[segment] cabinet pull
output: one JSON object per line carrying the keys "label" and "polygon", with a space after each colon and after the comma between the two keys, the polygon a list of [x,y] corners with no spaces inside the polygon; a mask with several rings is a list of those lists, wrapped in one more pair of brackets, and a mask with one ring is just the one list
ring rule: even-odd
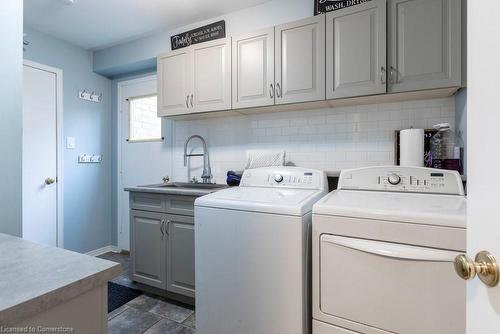
{"label": "cabinet pull", "polygon": [[273,99],[274,97],[274,89],[273,84],[270,84],[270,91],[269,89],[270,98]]}
{"label": "cabinet pull", "polygon": [[189,95],[187,95],[186,100],[186,107],[189,108]]}
{"label": "cabinet pull", "polygon": [[281,87],[279,83],[276,83],[276,96],[279,98],[281,98]]}
{"label": "cabinet pull", "polygon": [[165,234],[164,229],[165,220],[163,219],[162,218],[160,226],[160,230],[162,234],[162,240]]}
{"label": "cabinet pull", "polygon": [[191,94],[190,102],[191,106],[192,108],[193,106],[193,100],[194,94]]}
{"label": "cabinet pull", "polygon": [[171,222],[172,221],[168,220],[167,219],[166,224],[164,229],[167,236],[168,238],[169,236],[169,225]]}
{"label": "cabinet pull", "polygon": [[381,69],[381,75],[380,80],[382,85],[385,85],[386,83],[386,79],[385,81],[386,75],[386,70],[384,66],[382,66]]}
{"label": "cabinet pull", "polygon": [[390,83],[398,83],[397,77],[395,82],[394,80],[394,73],[396,72],[397,75],[397,71],[392,65],[390,68]]}

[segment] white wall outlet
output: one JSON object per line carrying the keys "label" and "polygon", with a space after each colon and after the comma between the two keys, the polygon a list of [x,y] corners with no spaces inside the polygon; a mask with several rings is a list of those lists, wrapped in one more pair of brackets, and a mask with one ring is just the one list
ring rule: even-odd
{"label": "white wall outlet", "polygon": [[76,147],[76,141],[75,137],[70,137],[68,136],[66,141],[66,145],[67,149],[75,149]]}

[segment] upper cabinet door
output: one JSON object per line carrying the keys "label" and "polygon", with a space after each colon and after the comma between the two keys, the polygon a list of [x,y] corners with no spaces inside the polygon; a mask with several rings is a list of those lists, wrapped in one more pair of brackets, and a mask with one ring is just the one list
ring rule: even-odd
{"label": "upper cabinet door", "polygon": [[232,95],[233,97],[232,108],[242,108],[273,105],[274,101],[274,28],[272,28],[249,34],[232,38]]}
{"label": "upper cabinet door", "polygon": [[189,105],[189,96],[191,92],[192,77],[191,73],[192,63],[192,54],[189,48],[182,49],[158,56],[157,61],[158,89],[158,116],[169,116],[187,113]]}
{"label": "upper cabinet door", "polygon": [[386,0],[376,0],[341,10],[331,12],[326,15],[326,95],[328,99],[386,93]]}
{"label": "upper cabinet door", "polygon": [[459,86],[461,85],[461,1],[457,0],[389,0],[389,70],[389,92],[397,92]]}
{"label": "upper cabinet door", "polygon": [[276,104],[280,104],[301,102],[321,100],[325,99],[325,15],[320,15],[314,17],[291,23],[278,26],[275,29],[275,80]]}
{"label": "upper cabinet door", "polygon": [[193,89],[189,99],[189,103],[192,108],[191,112],[200,112],[231,109],[231,38],[225,38],[192,46],[193,58]]}

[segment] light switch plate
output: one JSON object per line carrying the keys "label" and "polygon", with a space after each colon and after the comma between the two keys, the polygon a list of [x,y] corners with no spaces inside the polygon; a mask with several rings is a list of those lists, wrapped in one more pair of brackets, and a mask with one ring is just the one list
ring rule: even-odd
{"label": "light switch plate", "polygon": [[75,137],[70,137],[68,136],[66,141],[66,145],[67,149],[75,149],[76,147],[76,141]]}

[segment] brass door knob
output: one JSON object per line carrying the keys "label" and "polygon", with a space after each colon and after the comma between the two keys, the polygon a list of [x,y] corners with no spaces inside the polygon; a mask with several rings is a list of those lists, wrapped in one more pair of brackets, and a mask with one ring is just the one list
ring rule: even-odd
{"label": "brass door knob", "polygon": [[493,287],[498,284],[500,276],[500,271],[496,260],[492,254],[486,251],[481,251],[476,256],[474,262],[471,258],[464,254],[457,256],[454,263],[456,273],[464,280],[469,280],[475,278],[476,275],[479,276],[480,280],[488,286]]}
{"label": "brass door knob", "polygon": [[52,178],[50,178],[50,177],[46,179],[45,182],[46,185],[50,185],[56,182],[56,180]]}

